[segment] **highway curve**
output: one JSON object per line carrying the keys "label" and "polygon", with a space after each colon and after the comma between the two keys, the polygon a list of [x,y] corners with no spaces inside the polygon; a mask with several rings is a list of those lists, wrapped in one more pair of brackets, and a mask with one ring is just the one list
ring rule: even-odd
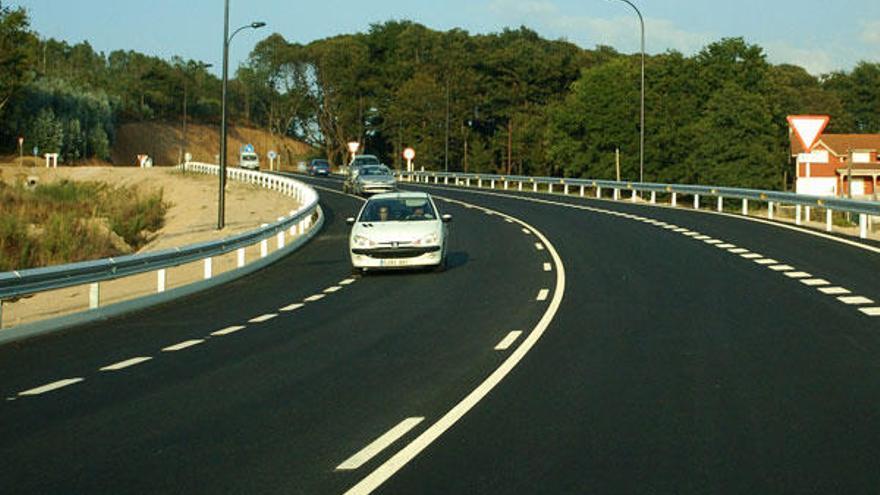
{"label": "highway curve", "polygon": [[443,273],[398,273],[352,278],[347,252],[348,228],[343,218],[356,213],[362,203],[357,199],[322,189],[322,205],[327,217],[324,231],[306,247],[265,270],[222,287],[143,312],[0,349],[0,493],[343,493],[368,469],[394,452],[386,450],[358,469],[337,469],[369,443],[408,418],[424,418],[400,443],[423,431],[496,369],[513,350],[496,351],[494,347],[513,330],[531,331],[547,310],[551,300],[535,300],[541,289],[554,287],[556,273],[543,270],[551,256],[535,248],[536,236],[502,217],[454,204],[441,204],[442,211],[454,214],[448,269]]}
{"label": "highway curve", "polygon": [[[316,179],[329,220],[323,234],[304,249],[264,271],[218,289],[153,310],[0,349],[0,493],[365,493],[375,486],[375,493],[876,493],[880,482],[880,320],[868,314],[880,298],[880,283],[874,275],[880,254],[855,246],[770,225],[717,215],[604,201],[406,185],[454,200],[440,207],[454,216],[449,272],[373,275],[349,283],[344,217],[354,214],[360,202],[337,193],[339,180]],[[429,443],[422,441],[459,403],[514,357],[556,302],[562,302],[542,337],[486,396]],[[361,464],[356,454],[395,431],[401,435]],[[66,379],[81,379],[66,386],[32,395],[18,395]],[[506,351],[493,348],[514,330],[525,332]],[[99,369],[139,357],[153,358],[112,372]],[[458,201],[511,215],[525,224],[464,205]],[[564,296],[554,290],[564,272]],[[302,302],[337,286],[318,301]],[[535,300],[541,289],[549,289],[546,300]],[[259,324],[247,320],[274,315]]]}

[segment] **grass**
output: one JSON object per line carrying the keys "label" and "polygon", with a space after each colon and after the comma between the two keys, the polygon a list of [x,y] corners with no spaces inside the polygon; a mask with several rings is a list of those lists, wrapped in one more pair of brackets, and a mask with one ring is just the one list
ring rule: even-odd
{"label": "grass", "polygon": [[114,187],[100,182],[73,182],[64,180],[39,186],[31,190],[21,185],[12,186],[0,181],[0,271],[38,267],[114,256],[138,249],[148,241],[149,234],[161,228],[168,205],[163,201],[163,190],[144,192],[134,187]]}

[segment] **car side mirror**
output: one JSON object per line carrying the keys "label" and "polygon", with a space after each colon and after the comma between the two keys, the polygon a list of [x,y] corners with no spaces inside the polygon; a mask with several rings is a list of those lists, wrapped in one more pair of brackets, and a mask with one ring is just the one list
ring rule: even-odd
{"label": "car side mirror", "polygon": [[349,218],[346,218],[346,224],[352,226],[350,225],[354,225],[355,221],[355,218],[351,217],[347,217]]}
{"label": "car side mirror", "polygon": [[448,223],[452,221],[452,215],[448,214],[443,214],[441,217],[442,222],[444,223]]}

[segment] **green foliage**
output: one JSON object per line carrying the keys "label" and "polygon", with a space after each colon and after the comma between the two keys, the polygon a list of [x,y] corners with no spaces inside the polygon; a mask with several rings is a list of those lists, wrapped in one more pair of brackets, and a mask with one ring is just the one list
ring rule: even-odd
{"label": "green foliage", "polygon": [[115,188],[101,183],[60,181],[38,186],[33,192],[18,186],[8,186],[0,182],[0,271],[58,264],[117,255],[122,253],[118,244],[114,244],[111,233],[118,236],[134,250],[146,243],[146,234],[162,227],[167,205],[162,201],[162,190],[144,193],[134,188]]}
{"label": "green foliage", "polygon": [[31,35],[28,30],[29,24],[25,10],[19,7],[14,9],[6,6],[0,0],[0,116],[10,98],[23,86],[27,83],[31,76],[29,65],[27,46]]}

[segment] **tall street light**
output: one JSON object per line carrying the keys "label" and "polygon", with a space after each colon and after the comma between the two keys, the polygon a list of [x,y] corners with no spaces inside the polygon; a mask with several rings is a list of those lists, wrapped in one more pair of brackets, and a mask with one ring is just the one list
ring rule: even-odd
{"label": "tall street light", "polygon": [[236,34],[245,29],[257,29],[266,26],[266,22],[253,22],[237,29],[229,37],[229,0],[225,0],[223,55],[222,84],[222,106],[221,129],[220,167],[219,174],[219,192],[218,221],[217,230],[223,230],[225,223],[225,192],[226,172],[227,136],[227,96],[228,74],[228,51],[230,43]]}
{"label": "tall street light", "polygon": [[641,30],[641,105],[640,128],[640,182],[644,182],[644,157],[645,135],[645,34],[644,21],[641,13],[637,7],[629,0],[619,0],[631,6],[637,14],[640,22]]}

